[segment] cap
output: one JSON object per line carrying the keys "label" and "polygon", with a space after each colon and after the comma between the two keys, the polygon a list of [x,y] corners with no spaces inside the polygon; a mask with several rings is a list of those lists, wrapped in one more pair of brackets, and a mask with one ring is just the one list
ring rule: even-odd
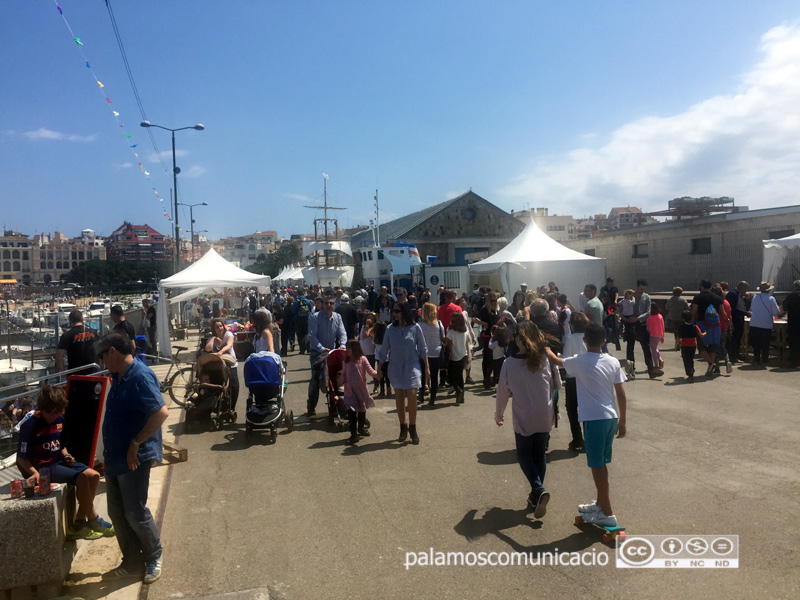
{"label": "cap", "polygon": [[342,294],[339,299],[340,301],[340,303],[348,303],[349,301],[349,296],[346,294]]}

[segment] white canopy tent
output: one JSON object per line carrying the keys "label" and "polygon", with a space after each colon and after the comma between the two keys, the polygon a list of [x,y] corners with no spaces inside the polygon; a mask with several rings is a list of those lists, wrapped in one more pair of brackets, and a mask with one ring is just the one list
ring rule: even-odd
{"label": "white canopy tent", "polygon": [[[159,281],[159,298],[165,300],[167,289],[182,289],[267,286],[271,285],[271,277],[254,274],[237,267],[218,254],[214,249],[210,249],[204,256],[185,269],[168,278]],[[160,350],[163,356],[172,358],[169,334],[167,301],[159,301],[157,315],[157,324]]]}
{"label": "white canopy tent", "polygon": [[544,233],[531,219],[526,228],[504,248],[483,260],[469,265],[470,275],[499,275],[500,286],[506,295],[511,295],[524,283],[532,290],[551,281],[555,282],[561,292],[566,294],[574,304],[587,283],[593,283],[599,287],[605,283],[605,259],[589,256],[564,246]]}
{"label": "white canopy tent", "polygon": [[800,234],[796,234],[788,237],[763,241],[764,247],[764,262],[762,270],[762,280],[775,284],[780,270],[790,250],[791,249],[800,247]]}

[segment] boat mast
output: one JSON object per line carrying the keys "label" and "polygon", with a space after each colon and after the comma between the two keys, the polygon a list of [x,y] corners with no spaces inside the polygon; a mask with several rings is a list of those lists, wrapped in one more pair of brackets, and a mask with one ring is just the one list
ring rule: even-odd
{"label": "boat mast", "polygon": [[[306,208],[315,209],[324,211],[324,218],[314,220],[315,233],[314,240],[319,242],[318,229],[318,222],[324,222],[324,241],[329,242],[328,222],[333,220],[335,228],[335,232],[338,228],[338,219],[328,218],[328,210],[345,210],[345,208],[337,207],[329,207],[327,204],[327,185],[328,175],[323,172],[324,190],[324,201],[323,206],[306,206]],[[315,262],[315,267],[317,270],[317,283],[319,283],[319,274],[318,270],[320,266],[319,261],[319,249],[314,252]],[[325,261],[324,266],[328,266],[328,250],[322,250]]]}
{"label": "boat mast", "polygon": [[376,188],[376,193],[374,199],[375,199],[376,221],[376,237],[375,235],[376,243],[376,247],[380,248],[380,237],[379,228],[380,224],[379,217],[379,206],[378,191]]}

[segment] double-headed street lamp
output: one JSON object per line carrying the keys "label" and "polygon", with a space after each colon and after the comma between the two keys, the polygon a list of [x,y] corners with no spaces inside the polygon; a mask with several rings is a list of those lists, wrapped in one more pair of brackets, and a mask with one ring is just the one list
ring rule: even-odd
{"label": "double-headed street lamp", "polygon": [[188,129],[194,129],[200,131],[204,130],[204,125],[198,123],[193,126],[178,128],[175,129],[153,124],[148,121],[141,121],[140,126],[146,128],[154,127],[163,129],[171,132],[172,136],[172,150],[173,168],[174,190],[174,230],[176,245],[176,272],[180,270],[180,237],[178,221],[178,207],[177,176],[181,170],[176,166],[175,143],[175,132]]}
{"label": "double-headed street lamp", "polygon": [[193,214],[193,208],[196,206],[207,206],[208,204],[206,201],[201,203],[190,204],[180,203],[176,204],[189,207],[190,211],[190,218],[191,252],[191,261],[189,262],[194,262],[195,257],[194,254],[194,232],[193,227],[194,223]]}

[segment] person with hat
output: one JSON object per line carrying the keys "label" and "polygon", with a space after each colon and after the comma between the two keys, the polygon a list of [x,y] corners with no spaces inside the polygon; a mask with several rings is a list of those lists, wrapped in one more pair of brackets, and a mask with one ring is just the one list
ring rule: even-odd
{"label": "person with hat", "polygon": [[784,300],[782,306],[787,318],[787,333],[790,352],[790,361],[792,366],[800,371],[800,279],[793,281],[794,291]]}
{"label": "person with hat", "polygon": [[339,305],[335,309],[336,312],[341,315],[348,340],[356,339],[356,326],[358,322],[358,316],[356,308],[350,303],[349,294],[343,293],[339,297]]}
{"label": "person with hat", "polygon": [[769,356],[769,347],[773,329],[774,319],[782,314],[775,299],[770,293],[774,288],[768,281],[762,281],[759,286],[759,294],[755,295],[751,303],[751,316],[749,332],[749,340],[754,352],[754,364],[766,366]]}

